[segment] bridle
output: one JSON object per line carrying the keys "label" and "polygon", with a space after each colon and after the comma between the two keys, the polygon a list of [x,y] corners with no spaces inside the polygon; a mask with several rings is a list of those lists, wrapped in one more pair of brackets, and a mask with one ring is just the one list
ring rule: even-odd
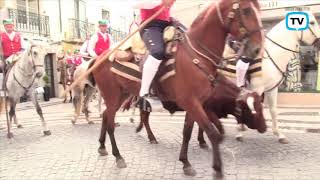
{"label": "bridle", "polygon": [[[240,7],[240,0],[233,0],[232,5],[232,9],[228,14],[226,22],[223,19],[219,3],[217,2],[216,1],[217,13],[220,21],[223,27],[227,33],[230,33],[230,26],[236,15],[240,16],[239,29],[241,35],[241,49],[244,50],[249,40],[249,37],[258,32],[261,31],[262,27],[260,27],[256,29],[251,31],[245,26],[242,15]],[[186,34],[184,34],[186,42],[186,43],[190,49],[194,52],[210,62],[212,65],[218,68],[221,68],[225,66],[225,62],[224,61],[228,59],[230,59],[233,57],[225,58],[224,58],[211,51],[211,50],[199,42],[198,42],[194,39],[190,40],[192,39]],[[194,59],[193,62],[200,70],[206,74],[211,84],[215,84],[215,76],[205,71],[200,62],[198,59]],[[192,43],[192,41],[197,43],[198,46],[203,50],[208,53],[211,57],[210,57],[203,53],[198,50]],[[219,60],[220,63],[218,63],[213,59]],[[241,54],[237,56],[240,57],[242,53]],[[210,58],[213,57],[214,59]]]}
{"label": "bridle", "polygon": [[[230,26],[233,21],[234,21],[236,15],[240,17],[238,22],[239,24],[239,31],[241,35],[240,41],[241,45],[240,49],[243,51],[249,41],[249,37],[256,33],[260,31],[264,27],[258,27],[258,28],[254,30],[250,30],[245,26],[242,13],[240,7],[240,0],[233,0],[232,6],[232,10],[229,13],[225,22],[224,19],[223,19],[219,2],[216,2],[217,12],[220,22],[227,33],[230,33]],[[192,40],[187,36],[189,35],[185,34],[188,45],[190,46],[192,50],[196,52],[197,54],[210,61],[214,66],[219,67],[224,67],[223,62],[228,59],[232,59],[234,57],[225,58],[221,57],[199,42],[193,39]],[[203,50],[208,53],[211,57],[208,56],[201,52],[196,48],[194,46],[191,41],[193,41]],[[223,64],[218,64],[213,60],[216,59]],[[241,56],[242,52],[237,55],[239,57]],[[212,56],[214,59],[211,58]]]}
{"label": "bridle", "polygon": [[30,50],[28,52],[28,57],[30,57],[31,55],[32,70],[31,74],[30,72],[29,74],[24,71],[20,66],[18,67],[20,72],[25,76],[32,76],[32,81],[30,85],[28,86],[23,86],[21,82],[20,83],[15,74],[15,69],[16,71],[15,67],[17,66],[14,66],[13,73],[13,77],[14,79],[20,87],[22,87],[26,92],[31,88],[34,83],[35,79],[37,78],[36,73],[37,66],[38,67],[43,67],[43,64],[36,64],[34,58],[32,54],[32,48],[36,47],[35,45],[31,45]]}
{"label": "bridle", "polygon": [[217,2],[216,1],[217,7],[217,12],[220,22],[226,31],[228,33],[232,32],[230,30],[231,24],[234,20],[236,16],[239,17],[239,21],[237,21],[239,26],[239,32],[241,35],[241,36],[239,40],[242,44],[242,46],[246,46],[247,42],[249,41],[249,37],[256,33],[262,31],[260,30],[264,28],[262,26],[257,28],[258,29],[250,30],[246,27],[244,23],[243,16],[242,12],[240,8],[240,0],[233,0],[232,5],[232,10],[228,13],[227,18],[224,22],[222,15],[219,3]]}

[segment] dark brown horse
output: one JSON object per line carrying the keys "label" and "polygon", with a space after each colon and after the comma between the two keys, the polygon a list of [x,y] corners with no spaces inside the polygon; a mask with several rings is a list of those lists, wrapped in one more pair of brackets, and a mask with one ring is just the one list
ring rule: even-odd
{"label": "dark brown horse", "polygon": [[[266,130],[266,126],[265,119],[263,115],[263,107],[261,97],[257,93],[243,89],[238,88],[235,84],[228,79],[223,76],[224,75],[218,74],[217,79],[216,85],[213,94],[204,105],[205,110],[208,114],[215,113],[218,118],[226,118],[228,114],[235,116],[238,123],[247,125],[250,129],[255,129],[262,133]],[[149,122],[149,118],[150,112],[140,110],[140,122],[137,128],[136,127],[136,132],[140,132],[143,127],[145,126],[148,136],[150,143],[158,143],[150,127]],[[178,111],[184,111],[182,108],[178,107],[176,103],[167,101],[168,102],[162,102],[164,108],[168,110],[172,114]],[[208,148],[203,136],[203,130],[199,128],[198,140],[201,148]],[[217,121],[213,121],[218,119],[211,119],[215,125],[219,131],[222,136],[225,132],[222,124],[219,120]],[[133,97],[132,95],[126,102],[123,106],[126,110],[130,107]]]}
{"label": "dark brown horse", "polygon": [[[60,72],[60,82],[59,82],[63,87],[64,90],[66,90],[66,87],[72,84],[74,80],[73,77],[73,75],[76,69],[76,65],[72,64],[67,64],[65,60],[65,58],[59,58],[58,61],[58,66],[57,71]],[[69,102],[72,102],[72,91],[70,91],[69,94],[70,98]],[[66,103],[67,99],[67,95],[65,95],[64,100],[63,102]]]}
{"label": "dark brown horse", "polygon": [[[172,101],[187,112],[183,135],[183,143],[182,150],[187,154],[188,141],[191,131],[194,119],[198,124],[206,133],[212,145],[213,151],[213,167],[219,177],[223,175],[222,170],[222,163],[219,148],[219,144],[222,136],[219,131],[210,121],[214,122],[218,120],[218,116],[214,112],[210,113],[206,112],[205,105],[211,98],[215,91],[217,79],[217,66],[219,66],[220,58],[224,49],[225,39],[228,33],[232,34],[236,38],[244,42],[243,55],[254,59],[263,48],[263,33],[259,16],[259,6],[257,0],[243,0],[239,1],[225,0],[214,3],[198,16],[183,40],[179,43],[177,52],[175,56],[176,62],[176,72],[175,76],[169,78],[158,85],[162,93],[158,95],[162,101]],[[114,129],[115,125],[114,121],[115,115],[124,100],[131,94],[137,95],[140,88],[140,84],[117,75],[110,71],[113,62],[104,62],[100,67],[93,71],[93,75],[99,89],[107,107],[103,114],[103,119],[99,141],[100,143],[99,152],[102,156],[107,154],[105,144],[106,132],[108,131],[112,147],[112,153],[116,158],[117,167],[122,168],[126,167],[126,164],[118,149],[114,134]],[[183,169],[187,175],[192,174],[193,169],[186,156],[180,159],[184,165]],[[102,58],[107,52],[106,51],[96,59],[101,62]]]}

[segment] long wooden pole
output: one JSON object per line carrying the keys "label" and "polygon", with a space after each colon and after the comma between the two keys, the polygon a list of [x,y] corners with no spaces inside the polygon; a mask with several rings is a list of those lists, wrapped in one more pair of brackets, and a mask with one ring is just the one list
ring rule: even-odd
{"label": "long wooden pole", "polygon": [[162,6],[158,11],[142,23],[135,31],[131,33],[124,39],[115,47],[110,51],[102,57],[99,57],[96,61],[94,65],[85,72],[87,73],[85,73],[78,78],[65,90],[64,95],[68,93],[71,90],[79,83],[85,78],[102,63],[106,60],[107,60],[109,56],[113,53],[129,39],[143,28],[150,22],[156,18],[165,8],[165,6]]}
{"label": "long wooden pole", "polygon": [[3,77],[2,82],[2,87],[0,87],[0,88],[4,93],[4,97],[0,97],[1,98],[3,98],[5,109],[7,125],[7,136],[8,138],[12,138],[11,129],[11,128],[8,115],[7,100],[7,90],[4,73],[5,71],[5,66],[6,62],[5,61],[3,52],[2,41],[1,36],[0,38],[0,60],[4,62],[1,63],[3,63],[2,70]]}

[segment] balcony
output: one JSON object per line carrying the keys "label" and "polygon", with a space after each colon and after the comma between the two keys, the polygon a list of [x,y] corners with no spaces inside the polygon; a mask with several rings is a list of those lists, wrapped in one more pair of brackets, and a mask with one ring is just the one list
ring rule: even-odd
{"label": "balcony", "polygon": [[87,21],[82,21],[78,19],[74,19],[70,18],[69,21],[69,30],[67,34],[66,40],[69,41],[83,42],[86,38],[86,34],[87,32],[91,34],[95,32],[94,24],[86,22]]}
{"label": "balcony", "polygon": [[14,20],[15,28],[18,31],[24,33],[29,33],[33,35],[38,35],[44,37],[48,37],[50,36],[49,17],[50,16],[40,15],[36,13],[28,12],[22,10],[14,9],[10,9],[9,7],[8,11],[9,17],[10,18]]}
{"label": "balcony", "polygon": [[123,39],[127,36],[127,33],[119,30],[117,30],[110,28],[110,29],[109,31],[112,37],[115,42],[121,41]]}

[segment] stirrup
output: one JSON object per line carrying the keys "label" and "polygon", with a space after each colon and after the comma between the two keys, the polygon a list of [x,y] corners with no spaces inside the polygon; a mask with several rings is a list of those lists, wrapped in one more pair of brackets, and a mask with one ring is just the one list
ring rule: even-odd
{"label": "stirrup", "polygon": [[154,96],[146,95],[142,97],[139,97],[138,103],[136,104],[140,107],[139,108],[145,111],[150,112],[155,111],[159,109],[163,109],[162,103],[161,102],[158,97]]}

